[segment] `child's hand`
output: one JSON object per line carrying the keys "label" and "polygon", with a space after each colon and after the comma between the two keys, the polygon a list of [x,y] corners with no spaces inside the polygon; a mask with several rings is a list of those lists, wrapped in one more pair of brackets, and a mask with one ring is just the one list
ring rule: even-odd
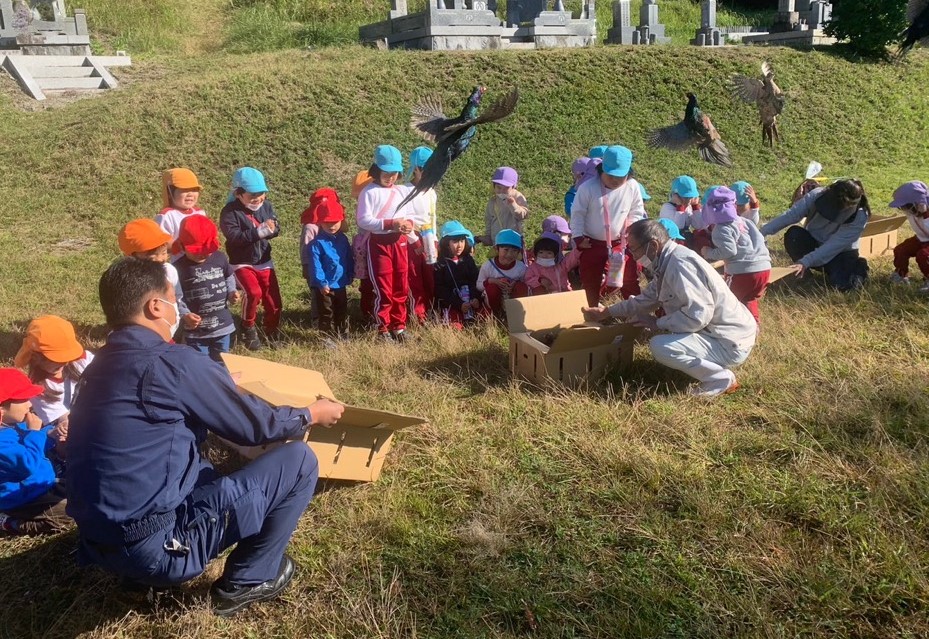
{"label": "child's hand", "polygon": [[591,243],[589,237],[584,237],[579,241],[575,239],[575,248],[582,250],[591,248]]}
{"label": "child's hand", "polygon": [[470,308],[471,304],[469,303],[463,303],[461,306],[461,311],[463,314],[467,314]]}
{"label": "child's hand", "polygon": [[183,316],[183,323],[185,328],[189,330],[197,328],[201,324],[202,318],[198,315],[193,313],[189,313]]}
{"label": "child's hand", "polygon": [[227,300],[230,305],[234,305],[238,303],[241,298],[241,294],[238,289],[237,289],[229,293]]}
{"label": "child's hand", "polygon": [[50,434],[57,439],[60,444],[67,440],[68,433],[69,419],[68,414],[66,414],[59,418],[56,425],[52,430]]}
{"label": "child's hand", "polygon": [[470,301],[470,307],[476,310],[481,308],[481,303],[479,299],[475,298]]}
{"label": "child's hand", "polygon": [[322,294],[326,296],[330,296],[331,290],[329,286],[323,286],[321,289]]}
{"label": "child's hand", "polygon": [[547,291],[552,292],[554,287],[553,283],[547,278],[543,277],[539,279],[540,283]]}
{"label": "child's hand", "polygon": [[272,234],[278,229],[277,221],[272,218],[265,221],[264,223]]}
{"label": "child's hand", "polygon": [[745,189],[745,195],[748,197],[750,204],[755,205],[758,203],[756,194],[752,186],[747,186]]}
{"label": "child's hand", "polygon": [[41,430],[42,426],[43,426],[42,421],[35,413],[31,412],[26,414],[24,421],[28,430],[35,430],[33,431]]}

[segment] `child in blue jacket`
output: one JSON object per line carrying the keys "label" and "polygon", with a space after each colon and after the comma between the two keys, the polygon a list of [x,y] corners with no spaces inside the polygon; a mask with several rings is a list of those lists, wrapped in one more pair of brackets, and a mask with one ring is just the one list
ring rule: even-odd
{"label": "child in blue jacket", "polygon": [[343,334],[347,329],[347,288],[354,279],[354,261],[351,245],[343,229],[345,216],[343,207],[336,192],[325,187],[316,191],[310,199],[314,203],[311,215],[319,230],[315,238],[306,245],[307,280],[312,292],[315,306],[318,310],[318,328],[325,333]]}
{"label": "child in blue jacket", "polygon": [[56,442],[54,426],[43,426],[40,419],[31,411],[31,399],[43,393],[43,387],[32,383],[20,370],[3,367],[0,371],[0,534],[39,534],[60,532],[69,526],[70,520],[65,512],[67,501],[63,482],[59,478],[63,467],[54,452]]}

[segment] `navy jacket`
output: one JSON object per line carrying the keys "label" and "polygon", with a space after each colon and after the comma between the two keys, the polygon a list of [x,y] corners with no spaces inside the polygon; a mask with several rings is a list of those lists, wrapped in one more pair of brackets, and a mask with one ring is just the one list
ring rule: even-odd
{"label": "navy jacket", "polygon": [[320,288],[327,286],[331,289],[341,289],[350,285],[354,277],[354,260],[351,245],[345,233],[340,232],[333,235],[322,231],[304,248],[308,253],[307,263],[310,267],[309,272],[311,279],[309,283],[312,288]]}
{"label": "navy jacket", "polygon": [[113,331],[82,377],[80,394],[71,411],[68,444],[68,513],[77,523],[82,539],[104,543],[126,543],[143,538],[172,524],[174,512],[199,482],[215,478],[210,463],[201,457],[199,449],[209,430],[238,444],[249,445],[302,436],[311,418],[307,409],[274,408],[262,400],[238,392],[226,368],[187,346],[166,343],[156,332],[142,326],[126,326]]}
{"label": "navy jacket", "polygon": [[[220,229],[226,240],[226,252],[232,265],[259,265],[271,260],[271,245],[269,240],[280,235],[280,223],[269,200],[265,200],[261,207],[255,213],[249,210],[235,198],[225,205],[220,214]],[[258,225],[270,219],[274,219],[277,225],[275,232],[264,239],[259,236]]]}

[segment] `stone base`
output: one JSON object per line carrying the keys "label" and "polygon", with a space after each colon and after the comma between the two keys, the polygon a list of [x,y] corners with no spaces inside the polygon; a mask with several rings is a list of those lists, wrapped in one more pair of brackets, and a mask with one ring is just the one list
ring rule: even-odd
{"label": "stone base", "polygon": [[725,44],[725,38],[718,28],[706,28],[697,31],[693,40],[691,40],[691,44],[695,46],[721,46]]}
{"label": "stone base", "polygon": [[637,44],[636,39],[637,30],[629,25],[628,27],[622,26],[618,27],[614,25],[607,31],[606,43],[611,44],[628,45]]}
{"label": "stone base", "polygon": [[826,35],[822,30],[810,30],[775,33],[771,33],[760,35],[747,35],[742,38],[742,43],[749,44],[783,46],[788,46],[802,48],[809,48],[820,45],[831,45],[836,43],[837,39]]}

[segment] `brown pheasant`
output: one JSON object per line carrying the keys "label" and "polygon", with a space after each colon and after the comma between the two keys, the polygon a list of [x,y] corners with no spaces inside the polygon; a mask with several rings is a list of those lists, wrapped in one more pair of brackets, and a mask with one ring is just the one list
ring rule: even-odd
{"label": "brown pheasant", "polygon": [[762,127],[762,143],[773,147],[775,141],[780,142],[777,121],[778,115],[782,112],[785,102],[785,96],[774,80],[774,74],[772,66],[767,62],[761,62],[762,79],[752,78],[741,75],[735,75],[732,79],[732,91],[734,96],[748,103],[753,103],[757,106]]}

